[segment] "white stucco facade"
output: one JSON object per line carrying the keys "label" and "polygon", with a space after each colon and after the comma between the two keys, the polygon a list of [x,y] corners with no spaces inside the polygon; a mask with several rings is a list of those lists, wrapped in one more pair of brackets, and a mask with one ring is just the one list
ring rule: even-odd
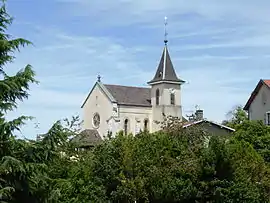
{"label": "white stucco facade", "polygon": [[124,106],[120,106],[119,111],[120,117],[119,115],[120,121],[120,125],[118,130],[124,130],[124,122],[127,118],[128,120],[128,133],[132,133],[134,135],[144,130],[144,123],[147,119],[148,123],[148,130],[152,132],[152,126],[151,122],[152,120],[151,113],[152,109],[148,107],[140,107]]}
{"label": "white stucco facade", "polygon": [[[101,136],[105,136],[109,127],[107,121],[109,119],[113,116],[113,104],[109,97],[106,94],[102,89],[98,82],[96,83],[93,88],[91,92],[87,98],[83,106],[83,128],[86,129],[97,129],[99,133]],[[94,126],[93,123],[93,117],[97,112],[100,116],[100,123],[98,127]]]}
{"label": "white stucco facade", "polygon": [[[151,132],[153,131],[152,120],[153,120],[152,115],[152,108],[150,107],[131,106],[125,105],[118,105],[112,102],[108,96],[104,92],[100,86],[100,83],[96,83],[93,89],[89,95],[87,99],[82,108],[83,110],[83,129],[96,129],[103,138],[107,136],[108,132],[111,132],[114,137],[118,131],[124,130],[125,125],[125,121],[128,120],[128,128],[127,133],[131,133],[134,135],[145,129],[145,125],[147,122],[147,130]],[[100,123],[98,127],[94,125],[93,121],[94,115],[98,113],[100,117]],[[118,110],[116,114],[115,108]]]}
{"label": "white stucco facade", "polygon": [[[160,125],[155,122],[155,121],[159,122],[163,122],[164,116],[170,116],[177,117],[182,120],[182,116],[181,95],[181,86],[178,84],[158,83],[160,84],[153,84],[151,88],[151,93],[152,113],[152,120],[153,118],[152,127],[152,131],[156,131],[160,129]],[[156,101],[156,93],[157,89],[158,89],[160,93],[159,99],[159,103],[157,106]],[[175,104],[171,105],[171,95],[173,92],[175,99]]]}
{"label": "white stucco facade", "polygon": [[270,88],[266,85],[264,84],[263,83],[258,92],[250,104],[248,109],[249,119],[252,120],[261,120],[265,123],[267,124],[268,122],[267,113],[270,113]]}
{"label": "white stucco facade", "polygon": [[[127,133],[130,133],[134,135],[146,129],[151,132],[153,132],[159,129],[159,127],[155,126],[153,120],[162,120],[163,118],[161,113],[163,112],[157,109],[162,108],[163,105],[152,107],[135,106],[127,105],[119,105],[110,100],[110,98],[108,97],[100,86],[101,83],[96,83],[91,92],[88,96],[82,108],[83,110],[83,129],[96,129],[103,138],[107,137],[108,132],[111,132],[113,137],[120,131],[125,129],[125,121],[128,120],[128,124]],[[93,120],[94,116],[97,112],[100,117],[100,123],[98,127],[94,125]],[[162,98],[163,97],[161,94],[160,98]],[[160,99],[160,103],[163,100]],[[117,114],[115,110],[115,109],[117,109]],[[155,102],[155,100],[152,101]]]}

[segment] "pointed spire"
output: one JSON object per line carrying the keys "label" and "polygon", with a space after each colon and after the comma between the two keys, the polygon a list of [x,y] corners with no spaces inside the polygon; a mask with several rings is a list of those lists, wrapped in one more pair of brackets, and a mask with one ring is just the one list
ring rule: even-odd
{"label": "pointed spire", "polygon": [[168,41],[167,36],[168,35],[167,30],[167,17],[165,17],[164,29],[165,31],[164,41],[165,45],[160,62],[157,69],[156,73],[153,79],[149,82],[147,83],[151,85],[151,84],[159,82],[173,83],[177,83],[181,84],[185,82],[184,81],[178,78],[176,74],[170,57],[167,46]]}
{"label": "pointed spire", "polygon": [[178,78],[174,69],[169,53],[167,46],[168,45],[165,45],[160,62],[159,63],[156,73],[154,77],[148,84],[152,84],[158,82],[177,83],[182,84],[184,81]]}

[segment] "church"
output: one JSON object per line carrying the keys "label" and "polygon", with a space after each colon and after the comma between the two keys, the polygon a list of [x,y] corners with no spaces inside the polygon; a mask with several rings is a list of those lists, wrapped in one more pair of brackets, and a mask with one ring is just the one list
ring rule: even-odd
{"label": "church", "polygon": [[110,84],[106,84],[99,76],[93,87],[83,103],[81,107],[83,112],[83,129],[98,135],[103,139],[110,133],[113,137],[121,130],[126,134],[132,133],[134,135],[144,130],[148,130],[150,132],[154,132],[160,130],[160,126],[157,122],[162,122],[165,116],[171,116],[176,117],[182,120],[182,116],[181,93],[181,86],[186,82],[177,76],[168,49],[167,40],[164,40],[165,44],[158,67],[154,76],[148,83],[149,87],[138,87]]}

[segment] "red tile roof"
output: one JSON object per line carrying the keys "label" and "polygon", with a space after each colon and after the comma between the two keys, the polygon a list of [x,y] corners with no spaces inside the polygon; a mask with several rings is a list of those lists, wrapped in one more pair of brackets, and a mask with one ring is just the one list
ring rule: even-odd
{"label": "red tile roof", "polygon": [[245,106],[244,105],[244,110],[248,110],[251,104],[255,98],[259,91],[262,86],[262,85],[266,85],[269,89],[270,87],[270,80],[263,80],[261,79],[258,83],[257,85],[251,94],[251,95],[248,100]]}
{"label": "red tile roof", "polygon": [[270,87],[270,80],[263,80],[264,83],[269,87]]}

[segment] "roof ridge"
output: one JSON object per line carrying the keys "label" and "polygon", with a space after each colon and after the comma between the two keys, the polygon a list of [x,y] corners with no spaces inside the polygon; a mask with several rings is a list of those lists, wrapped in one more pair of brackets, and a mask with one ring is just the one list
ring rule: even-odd
{"label": "roof ridge", "polygon": [[225,125],[223,125],[217,122],[211,120],[205,119],[200,119],[200,120],[183,123],[183,126],[184,128],[194,125],[204,122],[212,123],[212,124],[220,126],[221,128],[225,128],[232,131],[234,131],[236,130],[232,128]]}
{"label": "roof ridge", "polygon": [[263,79],[264,84],[270,88],[270,79]]}
{"label": "roof ridge", "polygon": [[270,79],[261,79],[269,86],[270,86]]}
{"label": "roof ridge", "polygon": [[146,87],[134,86],[123,85],[113,84],[103,84],[106,86],[117,86],[122,87],[135,88],[149,89],[150,89],[150,87]]}

